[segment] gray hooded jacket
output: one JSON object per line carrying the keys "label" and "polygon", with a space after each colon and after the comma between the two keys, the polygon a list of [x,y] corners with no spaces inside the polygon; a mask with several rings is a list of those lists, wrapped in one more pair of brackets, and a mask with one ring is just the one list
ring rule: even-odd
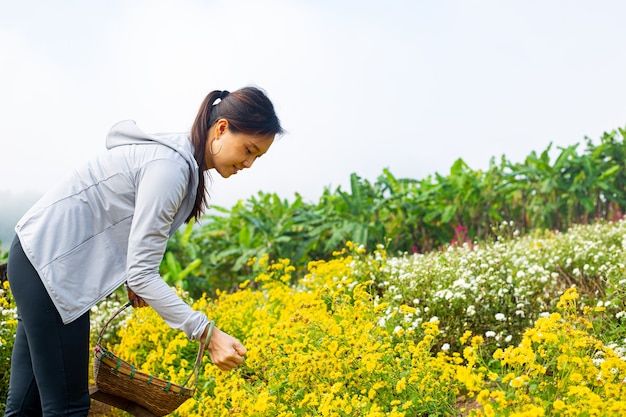
{"label": "gray hooded jacket", "polygon": [[182,225],[194,206],[198,179],[198,167],[193,155],[193,149],[188,133],[170,134],[147,134],[141,131],[133,121],[122,121],[111,128],[106,140],[107,150],[86,164],[74,170],[69,177],[47,192],[18,222],[16,231],[25,252],[41,278],[64,323],[72,322],[125,282],[134,292],[145,300],[171,327],[183,330],[189,338],[199,340],[208,322],[206,316],[190,308],[161,278],[158,270],[169,238]]}

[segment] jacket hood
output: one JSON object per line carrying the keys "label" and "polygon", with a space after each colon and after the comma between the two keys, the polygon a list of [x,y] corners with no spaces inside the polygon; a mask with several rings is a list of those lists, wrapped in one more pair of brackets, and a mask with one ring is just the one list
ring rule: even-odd
{"label": "jacket hood", "polygon": [[106,138],[106,148],[111,149],[119,146],[135,144],[139,145],[144,144],[157,143],[162,144],[178,152],[186,161],[189,166],[190,171],[188,195],[180,210],[186,214],[182,217],[180,211],[177,215],[173,226],[173,230],[179,227],[191,212],[195,203],[195,198],[199,180],[198,176],[199,168],[193,153],[193,146],[191,142],[189,133],[161,133],[149,134],[142,131],[133,120],[125,120],[117,123],[111,128]]}
{"label": "jacket hood", "polygon": [[192,148],[188,133],[161,133],[151,134],[143,132],[136,124],[133,120],[125,120],[115,124],[108,133],[106,139],[106,147],[109,149],[119,146],[133,144],[146,144],[152,142],[160,143],[169,147],[175,150],[183,156],[191,168],[197,169],[197,164],[194,157]]}

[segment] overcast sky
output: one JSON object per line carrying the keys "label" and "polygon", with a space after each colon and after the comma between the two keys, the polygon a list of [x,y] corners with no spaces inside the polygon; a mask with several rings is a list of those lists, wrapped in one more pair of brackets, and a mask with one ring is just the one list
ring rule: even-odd
{"label": "overcast sky", "polygon": [[261,190],[291,199],[297,191],[309,201],[316,201],[325,186],[347,188],[351,172],[373,181],[388,167],[396,177],[424,178],[437,172],[445,175],[456,158],[462,158],[474,169],[486,168],[491,157],[504,156],[519,163],[532,151],[544,151],[551,141],[555,146],[568,146],[626,125],[625,1],[527,1],[484,0],[464,1],[221,0],[140,0],[68,1],[0,0],[0,191],[42,193],[72,168],[102,149],[108,128],[121,119],[133,119],[145,132],[187,131],[205,94],[214,89],[234,90],[247,85],[261,86],[271,97],[287,132],[251,170],[224,181],[213,174],[212,204],[228,206]]}

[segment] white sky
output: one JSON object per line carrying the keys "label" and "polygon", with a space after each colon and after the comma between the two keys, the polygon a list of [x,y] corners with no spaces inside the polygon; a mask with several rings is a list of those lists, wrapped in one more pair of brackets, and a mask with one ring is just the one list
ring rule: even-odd
{"label": "white sky", "polygon": [[213,174],[212,204],[228,206],[261,190],[292,199],[295,191],[315,203],[325,186],[349,188],[349,175],[354,172],[373,182],[386,166],[396,176],[422,179],[436,172],[446,175],[454,160],[461,157],[474,169],[486,168],[491,157],[504,156],[519,163],[532,151],[544,151],[550,142],[563,147],[626,125],[625,1],[551,1],[313,0],[307,1],[269,0],[173,1],[143,0],[69,1],[0,0],[0,191],[42,193],[74,166],[102,149],[109,126],[122,119],[133,119],[147,132],[188,130],[205,95],[212,89],[234,89],[252,84],[267,90],[288,133],[252,169],[226,181]]}

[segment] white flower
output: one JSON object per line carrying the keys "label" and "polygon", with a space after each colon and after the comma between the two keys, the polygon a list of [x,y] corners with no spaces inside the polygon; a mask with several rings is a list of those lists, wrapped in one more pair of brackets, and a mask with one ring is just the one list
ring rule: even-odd
{"label": "white flower", "polygon": [[502,313],[498,313],[495,315],[495,319],[498,321],[504,321],[506,320],[506,316]]}
{"label": "white flower", "polygon": [[434,316],[428,321],[433,322],[438,322],[439,320],[440,319],[436,316]]}
{"label": "white flower", "polygon": [[466,310],[466,314],[467,316],[471,316],[475,315],[475,307],[473,305],[469,305]]}
{"label": "white flower", "polygon": [[496,333],[493,331],[487,331],[485,334],[486,337],[495,337]]}
{"label": "white flower", "polygon": [[444,343],[441,348],[442,351],[449,351],[450,347],[451,346],[447,343]]}

